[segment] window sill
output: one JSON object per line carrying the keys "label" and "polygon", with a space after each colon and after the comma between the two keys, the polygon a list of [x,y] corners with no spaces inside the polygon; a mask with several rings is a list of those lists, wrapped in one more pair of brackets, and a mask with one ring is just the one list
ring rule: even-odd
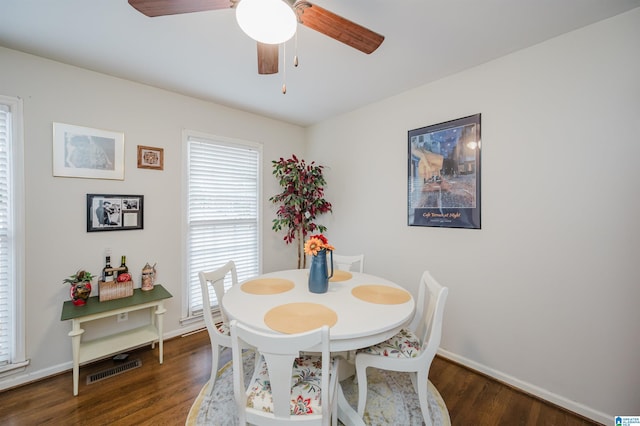
{"label": "window sill", "polygon": [[0,378],[3,378],[13,374],[17,374],[18,373],[23,372],[30,363],[30,360],[26,360],[24,361],[5,365],[0,367]]}

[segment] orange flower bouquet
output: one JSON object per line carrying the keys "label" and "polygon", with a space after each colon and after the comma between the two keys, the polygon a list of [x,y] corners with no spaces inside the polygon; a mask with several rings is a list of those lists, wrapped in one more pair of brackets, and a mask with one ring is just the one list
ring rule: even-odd
{"label": "orange flower bouquet", "polygon": [[321,234],[311,235],[309,239],[305,242],[304,249],[305,254],[315,256],[322,250],[327,250],[331,251],[335,250],[335,247],[329,244],[327,238]]}

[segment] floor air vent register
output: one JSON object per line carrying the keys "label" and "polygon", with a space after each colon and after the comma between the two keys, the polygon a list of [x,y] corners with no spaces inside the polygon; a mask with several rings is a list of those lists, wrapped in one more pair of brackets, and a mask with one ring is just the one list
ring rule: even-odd
{"label": "floor air vent register", "polygon": [[137,368],[142,366],[142,363],[140,359],[135,359],[118,365],[108,369],[87,376],[87,385],[91,384],[125,372],[129,370]]}

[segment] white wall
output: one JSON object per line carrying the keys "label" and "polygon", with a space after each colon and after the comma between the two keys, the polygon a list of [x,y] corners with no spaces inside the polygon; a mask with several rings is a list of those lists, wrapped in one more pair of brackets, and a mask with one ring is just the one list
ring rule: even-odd
{"label": "white wall", "polygon": [[[396,280],[415,292],[422,270],[429,269],[449,290],[441,353],[608,425],[614,415],[637,414],[640,407],[640,291],[638,271],[640,201],[638,195],[640,144],[640,8],[635,10],[325,122],[310,128],[308,157],[328,167],[326,197],[335,205],[332,217],[327,222],[330,241],[344,254],[364,253],[366,271]],[[407,130],[482,112],[482,230],[407,227]]]}
{"label": "white wall", "polygon": [[[289,250],[271,228],[274,209],[267,198],[280,190],[271,173],[271,160],[294,153],[304,155],[304,129],[269,119],[14,51],[0,47],[0,93],[20,97],[24,100],[26,227],[26,351],[31,363],[24,374],[11,376],[0,381],[0,388],[70,368],[71,359],[70,322],[60,322],[62,303],[69,299],[68,286],[61,281],[81,267],[98,274],[103,266],[105,248],[110,247],[113,253],[113,263],[118,263],[121,255],[127,255],[127,262],[139,288],[140,272],[146,261],[158,262],[158,283],[162,284],[175,296],[166,302],[165,329],[167,337],[184,333],[180,325],[183,274],[181,225],[182,217],[182,129],[263,143],[264,239],[264,271],[295,267],[296,258],[293,249]],[[123,132],[125,136],[125,179],[121,181],[52,177],[52,121]],[[145,198],[144,230],[86,233],[86,193],[125,194],[142,194]],[[162,147],[165,155],[164,171],[137,169],[137,145]]]}

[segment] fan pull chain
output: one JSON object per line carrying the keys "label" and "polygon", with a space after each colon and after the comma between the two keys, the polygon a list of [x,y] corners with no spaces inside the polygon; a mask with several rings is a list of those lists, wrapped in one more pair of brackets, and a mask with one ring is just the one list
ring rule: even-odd
{"label": "fan pull chain", "polygon": [[294,67],[298,67],[298,63],[299,64],[297,52],[298,48],[298,43],[297,30],[294,36],[295,37],[294,42],[294,59],[293,64],[294,62]]}
{"label": "fan pull chain", "polygon": [[283,43],[283,75],[282,94],[286,94],[286,43],[287,42]]}

